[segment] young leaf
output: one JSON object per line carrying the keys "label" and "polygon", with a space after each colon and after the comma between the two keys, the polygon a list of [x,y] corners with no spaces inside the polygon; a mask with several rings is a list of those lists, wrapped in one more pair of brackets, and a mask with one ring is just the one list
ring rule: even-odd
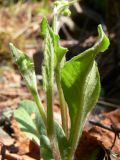
{"label": "young leaf", "polygon": [[65,98],[67,103],[68,103],[69,110],[71,122],[70,141],[71,147],[74,153],[80,134],[81,135],[83,127],[86,117],[88,113],[92,109],[96,102],[99,96],[100,88],[100,83],[98,70],[95,62],[94,61],[95,57],[101,52],[103,52],[107,49],[109,45],[109,41],[102,29],[101,25],[98,26],[98,30],[99,36],[98,41],[93,47],[89,49],[65,63],[64,67],[61,70],[61,81]]}
{"label": "young leaf", "polygon": [[[52,97],[52,89],[54,77],[54,70],[60,63],[67,50],[68,49],[62,48],[59,44],[59,36],[54,33],[52,29],[48,24],[47,20],[44,17],[41,23],[41,31],[45,38],[44,47],[44,56],[43,73],[43,77],[44,87],[46,92],[47,98],[47,106],[48,114],[50,114],[50,112],[52,116],[52,98],[51,100],[50,97]],[[52,130],[53,126],[53,120],[51,118],[53,117],[48,115],[48,119],[50,123],[48,126],[50,126],[49,131]]]}
{"label": "young leaf", "polygon": [[49,26],[47,21],[46,18],[43,18],[41,22],[41,32],[46,38],[47,34],[47,30],[48,30],[51,37],[51,40],[52,44],[50,45],[53,45],[54,53],[54,68],[55,68],[59,65],[62,60],[62,59],[67,52],[69,50],[66,48],[62,48],[64,47],[60,46],[59,41],[60,39],[58,34],[54,33],[51,27]]}
{"label": "young leaf", "polygon": [[[52,91],[54,74],[54,70],[58,64],[62,59],[67,50],[61,47],[60,47],[59,43],[59,39],[58,35],[55,34],[48,24],[47,20],[44,17],[41,23],[41,31],[45,38],[44,46],[45,50],[44,55],[43,74],[43,78],[44,86],[46,92],[47,98],[47,108],[48,130],[48,135],[50,136],[54,134],[54,137],[55,139],[58,138],[58,144],[61,152],[63,152],[63,150],[61,148],[61,142],[63,142],[62,144],[65,149],[64,145],[66,142],[67,141],[65,137],[64,133],[62,129],[56,122],[54,124],[53,117],[52,105],[53,107],[52,100]],[[55,134],[57,134],[57,138],[56,136]],[[63,153],[62,154],[63,156]]]}
{"label": "young leaf", "polygon": [[33,61],[24,53],[22,52],[18,49],[12,44],[11,43],[9,44],[11,52],[16,61],[16,65],[17,64],[22,75],[25,80],[27,85],[29,89],[33,92],[37,91],[37,87],[36,78],[35,74]]}
{"label": "young leaf", "polygon": [[[59,73],[58,73],[60,69],[60,65],[62,64],[61,61],[64,62],[61,60],[64,60],[64,55],[66,54],[67,50],[67,49],[60,46],[59,43],[59,35],[57,35],[57,34],[53,32],[52,28],[49,27],[51,26],[49,26],[47,21],[44,17],[41,23],[41,33],[44,35],[45,39],[45,47],[44,64],[46,65],[43,65],[43,75],[44,87],[46,91],[47,89],[47,83],[50,87],[50,77],[53,76],[53,74],[50,76],[48,73],[52,70],[53,73],[55,69],[56,78],[57,77]],[[62,122],[66,123],[65,119],[63,120],[62,118]],[[62,111],[62,107],[64,107],[62,104],[61,109]],[[66,115],[64,117],[68,118],[66,116]],[[51,66],[50,64],[51,62]]]}
{"label": "young leaf", "polygon": [[29,100],[24,100],[20,102],[19,107],[18,109],[14,111],[14,115],[16,119],[19,124],[20,128],[28,137],[29,138],[35,142],[36,144],[40,146],[40,148],[41,154],[44,159],[45,160],[51,160],[53,159],[52,152],[49,139],[48,139],[46,131],[46,128],[42,120],[38,110],[35,103],[33,101]]}
{"label": "young leaf", "polygon": [[20,71],[22,75],[25,80],[27,86],[33,96],[38,108],[44,122],[46,125],[46,115],[43,107],[39,97],[38,95],[37,86],[36,78],[35,73],[33,61],[24,53],[22,52],[18,49],[12,44],[11,43],[9,44],[11,51],[11,52],[16,61],[16,65],[17,64]]}
{"label": "young leaf", "polygon": [[54,48],[53,37],[51,28],[50,28],[46,19],[47,18],[43,18],[42,22],[41,23],[41,31],[44,36],[45,40],[44,45],[44,56],[43,69],[43,73],[42,71],[43,77],[44,87],[47,92],[48,86],[51,82],[52,81],[54,80],[50,79],[54,77],[53,76],[54,70],[53,72],[54,66]]}

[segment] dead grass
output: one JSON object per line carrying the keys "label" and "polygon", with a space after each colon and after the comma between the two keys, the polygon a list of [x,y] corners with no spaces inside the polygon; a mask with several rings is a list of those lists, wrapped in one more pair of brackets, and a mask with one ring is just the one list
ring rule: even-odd
{"label": "dead grass", "polygon": [[[40,22],[43,15],[42,16],[42,12],[40,12],[41,7],[41,3],[36,2],[34,3],[27,3],[21,4],[23,3],[18,3],[12,6],[8,7],[2,7],[0,11],[0,58],[1,56],[0,60],[4,59],[3,58],[9,59],[7,58],[10,58],[8,43],[10,42],[14,43],[16,46],[17,47],[22,50],[27,51],[32,48],[40,47],[38,43],[40,42],[38,41],[40,32],[39,27]],[[45,15],[45,12],[44,13]],[[47,12],[46,13],[47,15]]]}

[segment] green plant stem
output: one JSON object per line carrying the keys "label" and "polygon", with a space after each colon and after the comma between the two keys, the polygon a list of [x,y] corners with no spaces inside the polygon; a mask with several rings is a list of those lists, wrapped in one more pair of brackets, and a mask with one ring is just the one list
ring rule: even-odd
{"label": "green plant stem", "polygon": [[37,106],[40,114],[42,118],[45,125],[47,125],[47,118],[42,104],[39,96],[37,91],[35,92],[32,93],[32,94],[36,103]]}
{"label": "green plant stem", "polygon": [[52,86],[52,85],[48,87],[50,88],[48,88],[46,93],[47,97],[47,131],[48,135],[50,138],[54,137],[54,131],[55,133],[54,128],[53,113],[53,97]]}
{"label": "green plant stem", "polygon": [[[56,80],[58,92],[60,101],[61,112],[62,126],[64,131],[66,135],[67,138],[68,136],[68,118],[67,111],[67,107],[64,96],[61,84],[60,70],[60,66],[59,65],[55,71]],[[58,16],[55,10],[53,21],[53,30],[56,34],[57,32],[57,30],[58,26],[57,28],[58,24]]]}
{"label": "green plant stem", "polygon": [[50,137],[49,140],[50,138],[50,142],[52,149],[54,160],[61,160],[61,158],[59,150],[58,144],[56,140],[56,137]]}
{"label": "green plant stem", "polygon": [[61,112],[62,126],[64,131],[66,135],[67,138],[68,136],[68,119],[67,110],[67,106],[64,96],[61,84],[60,71],[59,67],[60,68],[59,66],[58,68],[55,72],[56,80],[58,91],[60,102]]}
{"label": "green plant stem", "polygon": [[51,146],[53,151],[53,155],[55,160],[59,160],[61,159],[60,156],[58,145],[56,142],[56,138],[54,134],[53,135],[54,131],[54,124],[50,122],[52,122],[51,114],[48,113],[52,112],[53,115],[52,109],[51,111],[50,105],[52,104],[51,98],[52,96],[51,97],[51,93],[50,89],[47,93],[48,106],[49,104],[48,108],[50,108],[50,110],[47,111],[47,118],[45,112],[42,105],[40,98],[37,92],[32,92],[32,94],[37,105],[39,111],[44,123],[47,127],[47,130],[48,136],[50,140]]}
{"label": "green plant stem", "polygon": [[[49,138],[51,146],[53,152],[53,156],[55,160],[61,160],[60,152],[59,150],[58,143],[56,137],[54,122],[53,111],[53,87],[54,83],[53,85],[54,79],[54,53],[50,56],[52,56],[50,60],[49,69],[49,75],[48,79],[49,79],[47,82],[46,92],[47,102],[47,134]],[[52,51],[51,52],[52,54]]]}
{"label": "green plant stem", "polygon": [[46,92],[47,100],[47,134],[50,140],[51,147],[53,152],[53,156],[55,160],[61,160],[60,155],[58,144],[56,139],[55,130],[54,124],[53,111],[53,82],[54,70],[49,71],[52,73],[50,75],[49,79],[50,77],[48,84]]}
{"label": "green plant stem", "polygon": [[56,34],[58,31],[57,32],[58,25],[58,16],[56,12],[56,10],[53,17],[53,30]]}
{"label": "green plant stem", "polygon": [[50,79],[48,83],[46,94],[47,98],[47,134],[50,140],[51,146],[53,152],[53,156],[55,160],[61,160],[60,155],[58,144],[56,140],[55,129],[54,125],[53,110],[53,75],[54,71],[51,71],[51,75]]}
{"label": "green plant stem", "polygon": [[[80,124],[80,122],[83,123],[85,123],[81,120],[85,118],[82,117],[78,115],[83,115],[79,113],[81,112],[82,114],[83,110],[81,109],[79,109],[79,111],[76,116],[75,123],[77,125],[75,125],[73,130],[71,131],[70,140],[69,138],[70,144],[70,150],[68,154],[68,159],[66,160],[70,160],[74,158],[73,156],[74,156],[76,148],[78,144],[79,139],[79,135],[80,137],[82,133],[82,129],[84,128],[80,127],[84,125]],[[83,106],[84,104],[84,99],[85,98],[81,99],[81,103],[80,106]],[[85,91],[84,87],[80,90],[82,90],[81,93],[84,93],[84,89]],[[78,107],[81,108],[83,107]]]}

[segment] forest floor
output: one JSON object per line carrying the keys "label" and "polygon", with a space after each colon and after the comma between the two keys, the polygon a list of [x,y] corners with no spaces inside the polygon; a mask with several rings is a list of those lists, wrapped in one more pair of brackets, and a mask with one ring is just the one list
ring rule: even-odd
{"label": "forest floor", "polygon": [[[11,40],[18,48],[22,49],[28,53],[31,58],[33,55],[42,46],[40,37],[39,36],[39,23],[41,19],[42,15],[36,16],[36,5],[32,6],[33,7],[29,6],[26,13],[26,6],[24,5],[20,8],[18,4],[17,8],[12,9],[12,14],[9,9],[2,8],[0,12],[0,41],[3,45],[0,48],[0,60],[1,64],[0,73],[0,160],[40,160],[40,154],[39,147],[31,141],[21,132],[13,115],[13,111],[18,107],[20,101],[26,99],[32,99],[31,95],[28,91],[20,75],[16,70],[16,66],[13,65],[9,51],[8,44]],[[90,153],[98,148],[100,151],[100,153],[97,160],[102,160],[104,156],[108,160],[120,160],[120,105],[114,107],[111,111],[106,103],[106,107],[99,107],[99,102],[103,102],[105,101],[100,99],[97,104],[96,108],[89,116],[85,125],[83,134],[80,140],[80,142],[76,151],[76,160],[78,160],[81,156],[80,160],[89,160],[88,157]],[[58,96],[55,96],[54,107],[54,115],[55,119],[61,123],[60,111],[60,107],[59,103]],[[95,36],[90,36],[85,42],[82,46],[88,47],[95,42],[96,38]],[[44,105],[46,104],[45,99],[45,95],[39,84],[39,93],[41,98]],[[67,43],[63,41],[62,43]],[[99,115],[97,111],[98,111],[99,109]]]}

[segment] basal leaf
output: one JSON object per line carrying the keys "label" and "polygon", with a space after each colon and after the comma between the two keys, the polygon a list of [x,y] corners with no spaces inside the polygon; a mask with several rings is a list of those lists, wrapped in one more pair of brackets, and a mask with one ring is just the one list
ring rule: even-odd
{"label": "basal leaf", "polygon": [[52,154],[52,152],[50,142],[47,136],[43,135],[41,137],[40,135],[40,140],[41,144],[40,149],[42,156],[44,160],[54,160]]}
{"label": "basal leaf", "polygon": [[109,41],[105,34],[104,33],[101,26],[99,24],[98,29],[99,36],[98,41],[93,47],[89,49],[65,63],[64,67],[61,70],[61,81],[65,98],[69,108],[70,117],[71,121],[70,143],[72,143],[74,135],[75,137],[76,129],[78,132],[76,136],[77,140],[77,142],[82,131],[85,120],[88,113],[92,109],[96,102],[99,96],[100,88],[100,84],[99,75],[98,71],[97,66],[94,60],[96,56],[97,55],[101,52],[103,52],[107,49],[109,45]]}
{"label": "basal leaf", "polygon": [[[24,100],[20,102],[19,107],[18,109],[14,111],[14,115],[16,119],[19,124],[21,130],[32,140],[39,145],[40,145],[40,149],[42,156],[45,160],[51,160],[53,159],[52,154],[50,143],[50,142],[47,136],[46,135],[46,129],[43,123],[37,108],[35,103],[33,101],[29,100]],[[62,128],[61,127],[57,122],[55,122],[56,138],[58,139],[58,143],[60,150],[62,158],[63,157],[65,157],[66,153],[67,150],[69,145]]]}
{"label": "basal leaf", "polygon": [[45,160],[51,160],[53,159],[50,143],[48,138],[47,137],[46,129],[43,122],[36,105],[33,101],[28,100],[24,100],[20,102],[19,107],[18,109],[14,111],[14,115],[16,119],[19,124],[21,130],[32,140],[38,145],[40,146],[40,148],[41,154],[44,159]]}
{"label": "basal leaf", "polygon": [[30,115],[28,114],[24,108],[20,108],[18,109],[14,112],[15,118],[19,124],[21,131],[22,131],[27,134],[27,136],[37,144],[40,145],[40,140],[38,139],[40,139],[38,130],[37,129],[35,124],[32,120]]}
{"label": "basal leaf", "polygon": [[29,115],[30,115],[32,120],[35,124],[39,131],[39,135],[46,135],[46,129],[42,119],[40,115],[37,107],[35,102],[30,100],[22,100],[19,105],[19,108],[24,108]]}
{"label": "basal leaf", "polygon": [[69,148],[69,144],[64,132],[61,126],[56,122],[55,123],[55,127],[56,135],[58,142],[59,147],[61,155],[61,159],[64,159],[62,160],[66,159],[67,153]]}

